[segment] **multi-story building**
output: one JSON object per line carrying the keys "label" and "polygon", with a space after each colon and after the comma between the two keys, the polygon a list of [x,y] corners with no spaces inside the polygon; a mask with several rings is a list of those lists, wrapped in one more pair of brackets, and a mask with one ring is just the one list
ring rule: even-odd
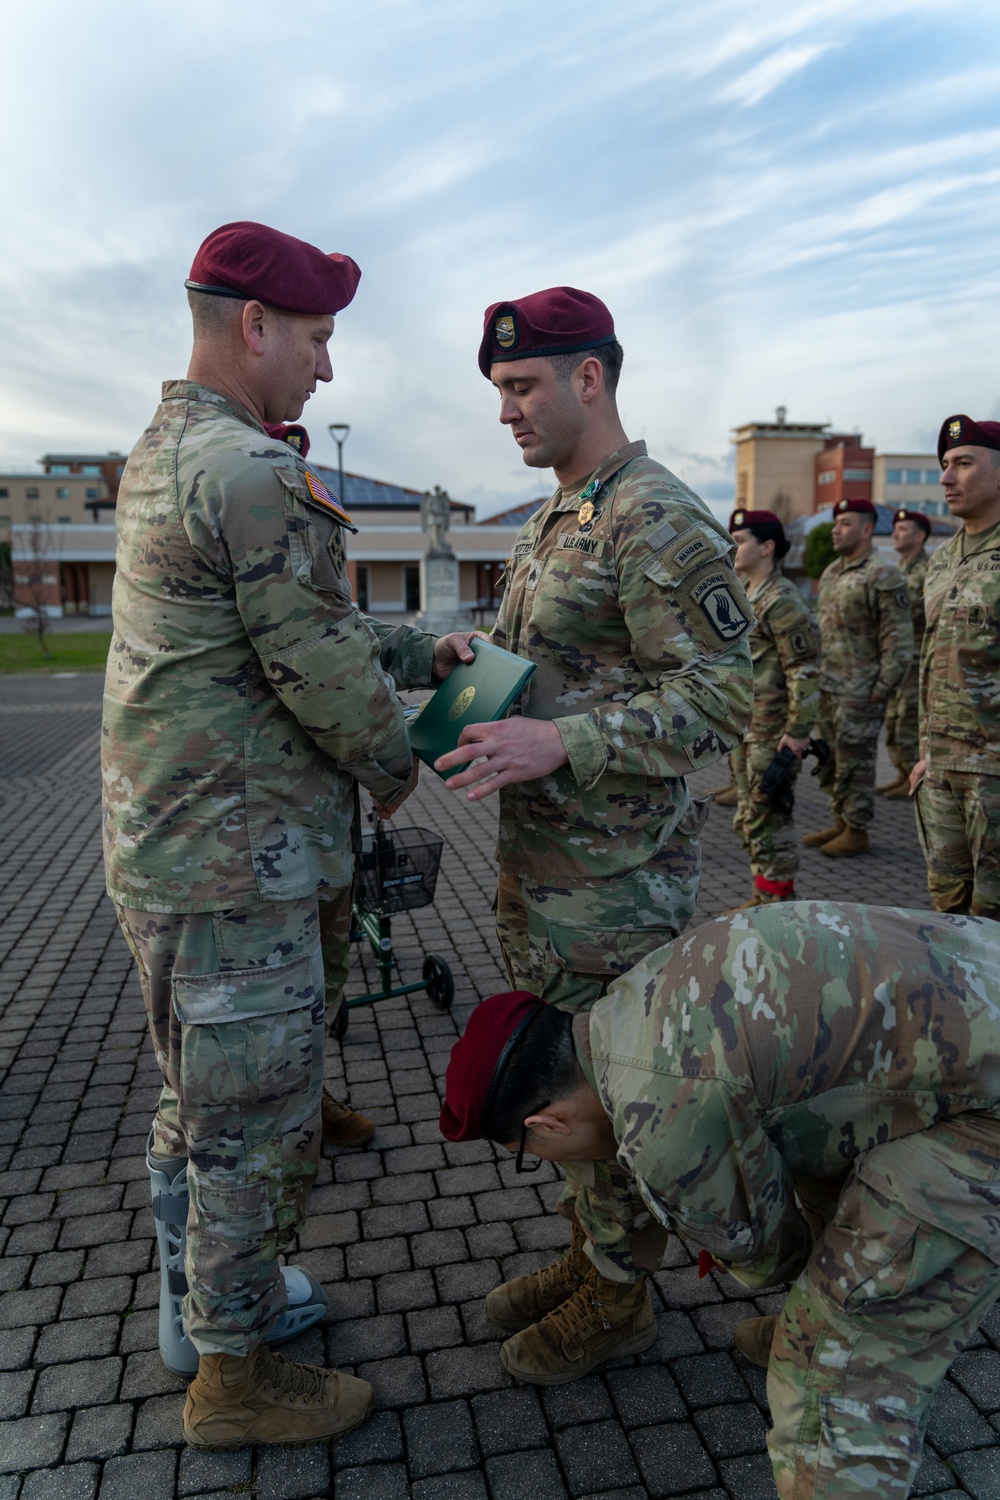
{"label": "multi-story building", "polygon": [[[113,454],[101,456],[45,455],[42,472],[0,475],[0,538],[11,542],[16,612],[28,616],[41,604],[51,616],[75,614],[110,615],[115,552],[114,511],[124,456]],[[421,493],[417,490],[352,474],[344,474],[344,503],[359,531],[348,542],[348,569],[353,595],[361,608],[377,616],[414,616],[420,609],[420,563],[428,542],[420,524]],[[459,562],[460,607],[486,618],[497,606],[497,585],[519,527],[492,522],[476,526],[474,507],[452,500],[449,540]],[[340,487],[337,471],[317,463],[316,470],[334,492]]]}
{"label": "multi-story building", "polygon": [[941,469],[936,454],[908,454],[891,453],[877,455],[873,462],[872,501],[895,509],[902,507],[921,511],[930,516],[945,516],[949,514],[940,483]]}
{"label": "multi-story building", "polygon": [[874,449],[864,447],[860,435],[834,435],[826,439],[822,449],[814,458],[815,480],[813,509],[817,510],[845,499],[872,499]]}
{"label": "multi-story building", "polygon": [[751,422],[736,428],[731,439],[736,448],[735,504],[746,508],[771,510],[786,522],[815,509],[815,461],[828,439],[828,424],[787,422],[787,408],[777,407],[775,422]]}

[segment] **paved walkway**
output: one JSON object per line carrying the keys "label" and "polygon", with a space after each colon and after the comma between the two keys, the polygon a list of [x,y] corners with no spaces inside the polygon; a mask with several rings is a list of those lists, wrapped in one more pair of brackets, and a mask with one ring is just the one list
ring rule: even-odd
{"label": "paved walkway", "polygon": [[[445,1145],[436,1130],[441,1078],[456,1031],[478,999],[504,986],[491,921],[493,808],[457,801],[429,774],[400,820],[440,830],[447,843],[436,904],[393,922],[404,975],[416,978],[424,953],[440,952],[454,968],[457,990],[452,1014],[440,1014],[424,995],[353,1011],[343,1049],[330,1048],[329,1078],[380,1123],[372,1147],[325,1158],[299,1255],[330,1290],[330,1320],[298,1341],[300,1356],[356,1370],[376,1386],[378,1412],[364,1428],[334,1446],[201,1456],[179,1440],[183,1385],[163,1368],[156,1351],[158,1276],[143,1150],[158,1083],[131,961],[103,891],[98,825],[98,676],[0,681],[0,953],[0,1369],[0,1500],[170,1500],[176,1497],[255,1495],[260,1500],[546,1500],[680,1496],[696,1500],[767,1500],[774,1492],[765,1451],[766,1409],[762,1378],[731,1350],[733,1322],[781,1303],[774,1295],[752,1299],[724,1274],[703,1279],[675,1241],[672,1267],[654,1279],[661,1333],[648,1353],[575,1384],[546,1391],[514,1386],[497,1362],[498,1332],[485,1320],[481,1298],[497,1281],[551,1259],[568,1239],[565,1223],[548,1212],[558,1187],[550,1167],[521,1185],[487,1144]],[[915,1494],[997,1500],[1000,1491],[1000,1320],[991,1317],[942,1390]],[[907,805],[880,805],[872,858],[836,864],[805,851],[800,894],[926,906],[923,870]],[[749,878],[722,809],[707,824],[701,921],[746,898]],[[803,830],[826,823],[825,804],[807,777],[799,801]],[[699,777],[702,790],[719,781],[717,770]],[[351,993],[370,987],[357,968]]]}

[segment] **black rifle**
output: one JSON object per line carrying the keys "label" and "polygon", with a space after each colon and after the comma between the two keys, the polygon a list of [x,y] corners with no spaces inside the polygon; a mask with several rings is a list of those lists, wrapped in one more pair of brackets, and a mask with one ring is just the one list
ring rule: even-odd
{"label": "black rifle", "polygon": [[[760,791],[767,796],[774,811],[787,814],[792,811],[794,801],[792,771],[797,758],[788,746],[777,752],[760,780]],[[817,763],[810,774],[817,776],[830,759],[830,746],[825,740],[810,738],[802,757],[803,761],[809,756],[815,756]]]}

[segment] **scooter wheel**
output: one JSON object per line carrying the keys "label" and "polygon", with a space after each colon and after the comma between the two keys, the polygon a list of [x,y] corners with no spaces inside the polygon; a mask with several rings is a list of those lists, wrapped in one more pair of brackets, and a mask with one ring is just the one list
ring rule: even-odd
{"label": "scooter wheel", "polygon": [[426,957],[423,964],[422,974],[425,981],[428,995],[435,1007],[442,1011],[451,1009],[455,991],[454,978],[447,962],[440,955],[432,954]]}

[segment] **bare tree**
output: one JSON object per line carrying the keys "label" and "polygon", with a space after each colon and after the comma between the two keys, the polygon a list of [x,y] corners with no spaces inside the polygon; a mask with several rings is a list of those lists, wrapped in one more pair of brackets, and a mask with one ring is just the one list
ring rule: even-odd
{"label": "bare tree", "polygon": [[0,542],[0,611],[11,609],[14,601],[13,584],[14,579],[11,556],[11,547],[9,542]]}
{"label": "bare tree", "polygon": [[32,611],[24,626],[26,633],[36,634],[44,656],[51,656],[47,645],[49,592],[53,579],[53,540],[51,527],[47,518],[36,514],[31,515],[28,523],[27,572],[19,579],[18,602],[27,606]]}

